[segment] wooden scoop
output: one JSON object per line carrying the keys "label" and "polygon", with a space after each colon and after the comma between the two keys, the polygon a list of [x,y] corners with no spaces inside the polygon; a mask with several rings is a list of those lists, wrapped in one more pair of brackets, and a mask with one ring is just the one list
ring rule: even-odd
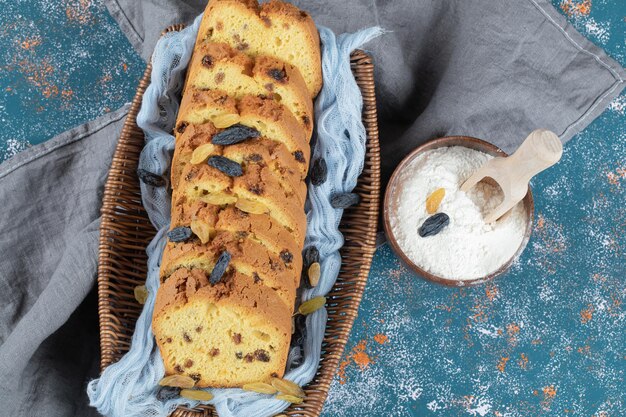
{"label": "wooden scoop", "polygon": [[476,184],[486,177],[492,178],[502,189],[504,198],[501,204],[485,217],[485,222],[492,223],[499,219],[525,197],[528,189],[528,183],[533,176],[557,163],[560,159],[563,151],[561,142],[556,134],[546,129],[536,129],[527,137],[514,154],[508,157],[497,157],[490,160],[480,168],[463,183],[460,189],[466,193]]}

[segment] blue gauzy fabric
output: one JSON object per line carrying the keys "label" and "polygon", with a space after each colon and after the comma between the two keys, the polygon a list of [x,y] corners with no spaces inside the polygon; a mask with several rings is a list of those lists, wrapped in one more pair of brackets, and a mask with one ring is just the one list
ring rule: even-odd
{"label": "blue gauzy fabric", "polygon": [[[315,103],[317,137],[311,159],[324,158],[328,168],[328,180],[320,186],[309,186],[306,208],[307,212],[307,231],[305,245],[315,245],[320,252],[321,278],[317,287],[302,292],[302,301],[328,293],[337,278],[341,262],[339,252],[344,240],[338,229],[343,210],[331,208],[330,197],[335,193],[352,191],[363,168],[366,145],[366,133],[361,121],[362,99],[350,69],[349,56],[352,51],[383,32],[377,27],[337,37],[327,28],[321,27],[323,87]],[[195,407],[199,402],[181,398],[162,401],[156,397],[159,380],[164,376],[164,367],[151,330],[151,321],[159,280],[159,267],[170,219],[170,187],[154,187],[141,184],[143,202],[152,223],[159,231],[147,249],[149,270],[146,282],[148,297],[137,323],[129,352],[118,362],[108,367],[99,378],[90,382],[88,388],[90,404],[108,417],[165,417],[180,405]],[[137,122],[146,134],[146,145],[140,157],[139,167],[168,178],[175,137],[171,135],[175,122],[186,68],[192,52],[201,16],[191,26],[179,32],[168,33],[158,42],[152,60],[152,80],[144,95]],[[312,380],[318,367],[327,317],[326,309],[322,308],[306,317],[306,334],[302,356],[299,348],[294,348],[289,355],[285,377],[303,386]],[[281,412],[290,405],[269,395],[246,392],[240,389],[208,389],[215,396],[209,403],[214,405],[221,417],[269,417]]]}

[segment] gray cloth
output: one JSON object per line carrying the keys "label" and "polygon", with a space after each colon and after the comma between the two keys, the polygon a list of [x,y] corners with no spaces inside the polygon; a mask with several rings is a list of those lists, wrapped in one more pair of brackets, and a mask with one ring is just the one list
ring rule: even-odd
{"label": "gray cloth", "polygon": [[[510,152],[536,127],[552,129],[565,142],[595,119],[624,87],[625,73],[622,67],[581,35],[545,0],[440,0],[360,0],[338,1],[291,0],[294,4],[310,12],[317,23],[330,27],[336,34],[378,24],[390,32],[367,47],[374,57],[382,146],[383,178],[387,178],[404,155],[421,143],[436,137],[462,134],[482,138]],[[133,27],[129,39],[147,61],[163,27],[175,23],[189,23],[200,7],[201,0],[170,2],[155,0],[139,4],[134,0],[106,0],[107,7],[123,28]],[[146,26],[143,22],[163,22],[163,26]],[[142,13],[142,19],[133,17]]]}
{"label": "gray cloth", "polygon": [[88,407],[85,391],[87,378],[98,372],[98,338],[97,305],[94,292],[83,302],[93,287],[97,262],[99,214],[104,182],[128,106],[65,133],[23,152],[0,166],[0,200],[3,204],[0,219],[3,231],[0,235],[0,349],[0,408],[5,416],[47,416],[98,415]]}
{"label": "gray cloth", "polygon": [[[368,46],[375,59],[384,172],[387,177],[402,156],[422,142],[440,135],[462,134],[484,138],[510,151],[535,127],[550,127],[566,141],[592,121],[624,87],[625,70],[581,36],[545,0],[458,0],[312,1],[293,1],[311,13],[317,22],[340,32],[377,24],[391,31]],[[0,224],[4,225],[0,240],[0,406],[6,416],[82,416],[95,414],[86,407],[85,383],[97,373],[98,356],[96,307],[93,292],[79,308],[95,281],[99,212],[103,183],[127,107],[29,149],[0,166]],[[202,0],[172,2],[164,0],[105,0],[107,7],[143,58],[148,58],[162,29],[170,23],[188,23],[203,8]]]}

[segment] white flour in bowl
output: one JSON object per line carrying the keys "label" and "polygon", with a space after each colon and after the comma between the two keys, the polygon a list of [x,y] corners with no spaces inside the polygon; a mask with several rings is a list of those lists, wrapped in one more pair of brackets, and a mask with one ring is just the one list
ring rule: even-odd
{"label": "white flour in bowl", "polygon": [[[459,146],[452,146],[427,151],[417,157],[407,165],[399,177],[395,215],[390,218],[391,229],[402,250],[416,265],[440,277],[458,280],[465,280],[481,278],[495,271],[511,259],[523,241],[527,222],[523,202],[516,205],[506,217],[492,225],[484,223],[483,216],[500,203],[502,196],[500,189],[484,182],[479,183],[467,194],[460,190],[460,185],[492,156],[475,150]],[[439,188],[445,188],[445,195],[436,213],[445,213],[450,217],[449,224],[434,236],[420,237],[418,229],[430,215],[426,210],[426,201],[429,195]]]}

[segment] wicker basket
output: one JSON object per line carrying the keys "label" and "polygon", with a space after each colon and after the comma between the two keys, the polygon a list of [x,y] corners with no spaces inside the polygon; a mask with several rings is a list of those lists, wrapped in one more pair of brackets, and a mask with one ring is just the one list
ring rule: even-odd
{"label": "wicker basket", "polygon": [[[149,64],[140,82],[118,142],[104,191],[99,247],[98,282],[101,370],[120,359],[129,349],[134,328],[142,307],[134,298],[134,287],[145,282],[147,271],[145,248],[156,233],[142,205],[136,169],[140,153],[144,144],[144,134],[135,122],[143,94],[150,81],[151,66]],[[368,135],[367,151],[364,168],[355,191],[361,196],[361,204],[345,211],[340,227],[346,241],[341,251],[343,262],[337,281],[327,298],[328,319],[319,369],[313,381],[305,387],[306,397],[304,403],[290,408],[284,413],[293,416],[319,416],[358,311],[374,252],[380,193],[380,159],[374,86],[373,65],[370,57],[362,51],[355,51],[351,57],[351,68],[363,95],[363,122]],[[172,414],[176,417],[196,417],[217,415],[210,406],[202,406],[195,409],[179,408]],[[166,31],[181,30],[181,25],[169,27]]]}

